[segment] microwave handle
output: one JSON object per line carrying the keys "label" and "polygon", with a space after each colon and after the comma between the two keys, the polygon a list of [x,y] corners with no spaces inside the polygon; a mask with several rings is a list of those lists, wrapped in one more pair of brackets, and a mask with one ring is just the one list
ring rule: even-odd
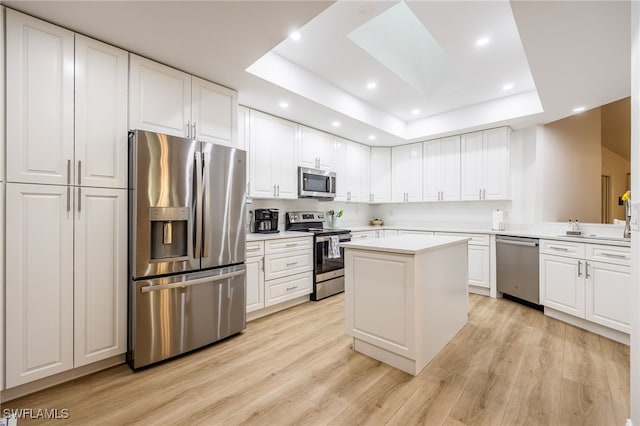
{"label": "microwave handle", "polygon": [[331,194],[335,194],[335,177],[330,177],[329,180],[329,193]]}

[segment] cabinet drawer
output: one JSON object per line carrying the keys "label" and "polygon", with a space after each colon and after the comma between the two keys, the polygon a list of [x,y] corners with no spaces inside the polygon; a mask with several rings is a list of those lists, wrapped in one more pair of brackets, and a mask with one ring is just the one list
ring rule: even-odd
{"label": "cabinet drawer", "polygon": [[277,254],[267,254],[265,258],[265,280],[269,280],[283,277],[304,272],[313,270],[312,250],[299,250],[293,252]]}
{"label": "cabinet drawer", "polygon": [[313,283],[312,272],[308,272],[274,280],[266,283],[266,295],[265,306],[271,306],[291,299],[309,294],[312,292]]}
{"label": "cabinet drawer", "polygon": [[490,236],[486,234],[470,234],[462,233],[440,232],[436,232],[435,235],[449,236],[453,236],[471,238],[471,240],[467,243],[470,245],[474,245],[489,246]]}
{"label": "cabinet drawer", "polygon": [[585,244],[581,243],[577,243],[564,241],[544,240],[540,240],[540,253],[552,254],[557,255],[568,257],[577,258],[585,258]]}
{"label": "cabinet drawer", "polygon": [[352,238],[351,236],[352,241],[356,241],[366,239],[375,239],[376,237],[376,232],[377,231],[374,230],[370,231],[366,231],[352,232]]}
{"label": "cabinet drawer", "polygon": [[586,244],[586,256],[587,260],[604,262],[621,265],[630,265],[631,261],[631,257],[630,248],[626,247],[603,245]]}
{"label": "cabinet drawer", "polygon": [[247,259],[248,257],[263,256],[264,254],[264,242],[262,241],[248,241],[250,242],[246,242],[246,246],[245,250]]}
{"label": "cabinet drawer", "polygon": [[293,250],[312,249],[312,237],[310,236],[308,237],[284,238],[285,239],[267,240],[265,243],[265,250],[266,254],[289,253]]}

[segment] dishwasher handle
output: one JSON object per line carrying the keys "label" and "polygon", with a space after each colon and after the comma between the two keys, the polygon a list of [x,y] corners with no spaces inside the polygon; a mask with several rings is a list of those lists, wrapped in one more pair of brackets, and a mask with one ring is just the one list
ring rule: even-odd
{"label": "dishwasher handle", "polygon": [[497,238],[496,243],[521,246],[532,247],[538,247],[539,245],[539,241],[537,240],[521,240]]}

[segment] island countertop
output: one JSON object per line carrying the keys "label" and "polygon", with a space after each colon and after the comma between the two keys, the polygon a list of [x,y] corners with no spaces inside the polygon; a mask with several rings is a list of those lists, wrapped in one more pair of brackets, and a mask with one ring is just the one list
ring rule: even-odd
{"label": "island countertop", "polygon": [[439,249],[447,246],[469,241],[472,238],[453,236],[445,236],[413,235],[408,234],[380,239],[363,240],[339,243],[341,247],[374,251],[404,254],[417,254],[436,249]]}

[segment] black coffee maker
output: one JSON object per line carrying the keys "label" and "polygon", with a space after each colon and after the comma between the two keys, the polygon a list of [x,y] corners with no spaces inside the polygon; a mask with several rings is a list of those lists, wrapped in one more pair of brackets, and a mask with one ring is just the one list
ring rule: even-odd
{"label": "black coffee maker", "polygon": [[254,209],[254,221],[253,232],[258,233],[278,233],[278,223],[279,209]]}

